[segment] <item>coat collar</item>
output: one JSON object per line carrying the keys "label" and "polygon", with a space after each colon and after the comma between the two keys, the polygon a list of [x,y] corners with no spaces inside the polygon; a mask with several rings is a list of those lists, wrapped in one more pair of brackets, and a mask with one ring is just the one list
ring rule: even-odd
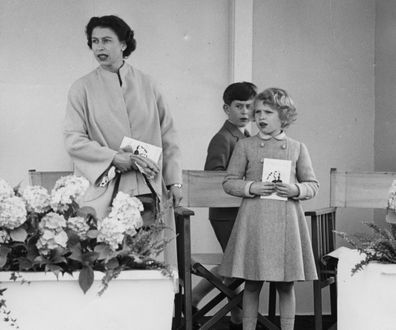
{"label": "coat collar", "polygon": [[274,137],[270,135],[264,134],[260,132],[258,134],[259,137],[264,140],[271,140],[269,139],[273,138],[280,141],[280,140],[284,140],[286,137],[286,135],[284,131],[282,131],[282,132],[275,136]]}
{"label": "coat collar", "polygon": [[238,127],[237,127],[233,124],[230,121],[226,120],[223,126],[226,129],[235,137],[239,139],[239,138],[243,138],[245,137],[243,133],[240,131]]}

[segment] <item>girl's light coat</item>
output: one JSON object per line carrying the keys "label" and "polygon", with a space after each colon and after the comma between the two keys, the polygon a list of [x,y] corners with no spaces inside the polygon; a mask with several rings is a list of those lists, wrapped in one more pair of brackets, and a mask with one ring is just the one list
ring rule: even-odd
{"label": "girl's light coat", "polygon": [[[241,205],[220,269],[220,274],[227,277],[234,277],[252,280],[287,281],[313,280],[317,278],[316,270],[307,223],[299,200],[309,199],[315,196],[319,188],[319,184],[315,176],[308,151],[305,145],[282,134],[276,138],[265,140],[256,136],[239,141],[232,156],[223,185],[225,191],[231,195],[243,197]],[[264,158],[271,158],[291,160],[292,164],[290,183],[298,186],[300,192],[298,197],[283,201],[262,199],[258,196],[253,197],[246,194],[248,181],[261,181],[262,175]]]}

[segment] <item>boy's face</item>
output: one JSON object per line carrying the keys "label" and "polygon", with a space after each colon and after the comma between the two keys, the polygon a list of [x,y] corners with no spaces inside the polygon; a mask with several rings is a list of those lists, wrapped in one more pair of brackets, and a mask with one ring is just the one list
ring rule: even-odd
{"label": "boy's face", "polygon": [[275,136],[281,132],[282,128],[282,123],[277,110],[270,107],[270,106],[266,105],[261,101],[257,101],[254,106],[254,119],[258,128],[263,134]]}
{"label": "boy's face", "polygon": [[230,105],[224,104],[223,108],[228,117],[228,120],[233,124],[238,127],[244,127],[249,123],[250,113],[252,106],[253,102],[253,98],[249,100],[245,101],[236,100],[232,101]]}

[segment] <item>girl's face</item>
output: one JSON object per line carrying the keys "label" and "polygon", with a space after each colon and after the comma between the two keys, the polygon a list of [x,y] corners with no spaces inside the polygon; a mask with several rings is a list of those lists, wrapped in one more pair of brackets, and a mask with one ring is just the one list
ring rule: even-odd
{"label": "girl's face", "polygon": [[271,108],[270,106],[266,105],[261,101],[255,102],[254,113],[254,119],[259,130],[264,134],[274,136],[278,135],[281,131],[282,123],[279,116],[279,112],[275,109]]}
{"label": "girl's face", "polygon": [[91,38],[92,42],[92,50],[95,58],[104,69],[113,72],[117,72],[121,66],[123,62],[123,51],[126,47],[126,42],[120,42],[116,33],[112,29],[108,28],[101,27],[97,27],[93,29]]}

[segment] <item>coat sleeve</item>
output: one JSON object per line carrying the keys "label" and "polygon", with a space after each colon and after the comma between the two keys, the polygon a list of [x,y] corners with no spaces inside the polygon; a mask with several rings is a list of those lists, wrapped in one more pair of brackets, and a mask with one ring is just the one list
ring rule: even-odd
{"label": "coat sleeve", "polygon": [[301,142],[299,157],[296,164],[296,172],[297,182],[296,184],[299,190],[299,195],[293,199],[306,200],[313,198],[317,193],[319,189],[319,183],[316,177],[313,169],[311,159],[307,147]]}
{"label": "coat sleeve", "polygon": [[169,109],[162,96],[157,90],[156,93],[156,100],[159,113],[162,141],[163,163],[162,174],[164,182],[166,186],[176,183],[182,183],[181,153],[178,142],[178,138],[173,119]]}
{"label": "coat sleeve", "polygon": [[100,145],[97,141],[91,140],[88,134],[88,124],[86,114],[86,97],[83,86],[77,81],[71,88],[69,92],[64,123],[64,141],[66,150],[72,159],[75,167],[82,174],[93,184],[97,181],[104,172],[110,166],[117,151],[111,149],[105,146]]}
{"label": "coat sleeve", "polygon": [[227,169],[227,165],[230,158],[230,149],[231,151],[230,143],[223,134],[216,134],[212,139],[209,144],[205,163],[204,170],[212,171],[224,171]]}
{"label": "coat sleeve", "polygon": [[247,156],[246,150],[243,144],[242,140],[237,143],[233,152],[227,169],[227,173],[224,179],[223,184],[223,188],[225,192],[231,195],[239,197],[253,197],[248,194],[248,188],[252,183],[245,180],[245,174],[248,161]]}

